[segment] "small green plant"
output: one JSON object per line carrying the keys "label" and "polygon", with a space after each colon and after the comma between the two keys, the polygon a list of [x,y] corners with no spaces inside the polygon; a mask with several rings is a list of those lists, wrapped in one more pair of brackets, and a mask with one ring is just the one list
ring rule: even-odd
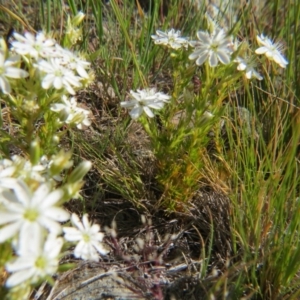
{"label": "small green plant", "polygon": [[[60,149],[60,141],[65,137],[68,130],[73,127],[83,129],[91,124],[89,111],[77,106],[76,98],[71,96],[75,95],[75,91],[89,83],[93,73],[88,71],[90,64],[71,51],[62,47],[52,38],[43,32],[39,32],[35,35],[27,32],[23,35],[14,32],[10,50],[2,37],[0,41],[0,89],[2,112],[0,138],[1,142],[0,181],[0,220],[1,267],[11,274],[5,285],[9,290],[7,295],[8,299],[27,299],[32,286],[46,279],[52,282],[51,276],[59,269],[59,257],[64,241],[79,241],[75,255],[84,259],[98,259],[95,248],[100,251],[103,236],[98,225],[90,226],[86,215],[83,217],[83,226],[74,214],[71,221],[79,230],[69,227],[64,227],[65,237],[61,238],[62,228],[61,223],[69,220],[70,214],[61,206],[72,198],[78,198],[83,183],[83,178],[92,166],[91,162],[85,161],[73,168],[72,153]],[[70,46],[79,40],[70,28],[79,25],[84,17],[82,13],[68,22],[68,30],[64,38],[64,43]],[[11,155],[12,151],[18,154]],[[102,254],[107,253],[103,249]]]}

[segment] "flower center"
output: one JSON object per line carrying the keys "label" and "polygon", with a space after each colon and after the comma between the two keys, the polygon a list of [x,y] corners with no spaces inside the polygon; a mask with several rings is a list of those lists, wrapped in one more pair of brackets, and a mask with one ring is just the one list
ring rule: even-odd
{"label": "flower center", "polygon": [[56,77],[62,77],[63,75],[62,71],[60,70],[56,70],[54,74]]}
{"label": "flower center", "polygon": [[26,210],[24,214],[24,218],[32,222],[36,221],[37,217],[38,219],[39,214],[37,210],[33,209],[29,209],[27,210]]}
{"label": "flower center", "polygon": [[83,239],[85,243],[89,243],[90,241],[90,236],[86,233],[85,232],[82,236]]}
{"label": "flower center", "polygon": [[39,269],[45,269],[46,265],[47,265],[47,261],[45,257],[41,256],[40,257],[39,256],[35,262],[35,267]]}
{"label": "flower center", "polygon": [[219,46],[218,43],[215,42],[210,45],[210,49],[214,52],[216,52],[217,51]]}

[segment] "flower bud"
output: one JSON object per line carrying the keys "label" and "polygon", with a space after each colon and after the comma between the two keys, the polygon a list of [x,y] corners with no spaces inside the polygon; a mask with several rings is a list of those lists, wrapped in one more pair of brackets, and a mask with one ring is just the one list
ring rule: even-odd
{"label": "flower bud", "polygon": [[40,145],[38,140],[37,139],[33,141],[32,141],[30,145],[30,160],[33,166],[39,163],[40,159],[40,153],[41,153],[40,149]]}
{"label": "flower bud", "polygon": [[70,152],[64,152],[62,149],[56,156],[52,158],[52,162],[53,161],[50,166],[50,174],[53,175],[51,176],[60,174],[64,169],[67,169],[71,167],[73,163],[70,159],[72,155],[72,153]]}
{"label": "flower bud", "polygon": [[78,181],[82,180],[82,179],[91,168],[92,167],[92,163],[89,161],[83,161],[85,162],[81,162],[80,165],[75,168],[69,176],[68,181],[68,183],[74,183]]}
{"label": "flower bud", "polygon": [[79,12],[72,20],[72,24],[75,26],[77,26],[82,22],[85,17],[85,14],[83,12]]}

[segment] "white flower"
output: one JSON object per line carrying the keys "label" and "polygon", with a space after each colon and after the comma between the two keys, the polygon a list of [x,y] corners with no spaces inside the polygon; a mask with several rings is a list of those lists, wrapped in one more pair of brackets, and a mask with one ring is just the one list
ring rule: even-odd
{"label": "white flower", "polygon": [[69,69],[76,71],[80,77],[87,79],[89,78],[89,76],[86,70],[90,66],[90,62],[81,59],[76,55],[72,52],[66,49],[65,49],[58,45],[56,45],[56,48],[61,55],[61,63]]}
{"label": "white flower", "polygon": [[175,29],[171,29],[166,33],[159,30],[156,31],[156,35],[151,35],[151,37],[154,41],[155,44],[161,44],[169,47],[173,49],[178,49],[183,48],[181,47],[187,48],[188,46],[187,38],[181,37],[180,38],[181,33],[178,29],[178,31],[175,31]]}
{"label": "white flower", "polygon": [[19,68],[12,66],[15,64],[19,62],[19,57],[15,56],[5,59],[5,52],[2,50],[0,50],[0,90],[2,90],[4,94],[9,94],[11,91],[11,87],[8,79],[6,78],[15,78],[15,79],[28,77],[26,76],[30,75],[25,71]]}
{"label": "white flower", "polygon": [[74,254],[76,258],[81,258],[85,260],[89,260],[98,261],[100,256],[97,254],[97,250],[101,255],[105,255],[109,252],[103,247],[102,242],[104,235],[103,233],[99,232],[100,226],[96,224],[91,225],[88,219],[88,214],[83,215],[81,222],[78,216],[73,213],[71,219],[72,224],[78,228],[78,229],[71,227],[64,227],[63,230],[65,234],[64,237],[67,241],[78,242],[78,243],[74,250]]}
{"label": "white flower", "polygon": [[278,43],[274,43],[273,41],[261,34],[261,36],[257,36],[257,40],[259,44],[263,46],[257,49],[256,49],[255,53],[261,55],[261,54],[265,54],[266,55],[268,59],[275,61],[280,67],[285,68],[288,63],[288,62],[281,53],[281,51],[282,45]]}
{"label": "white flower", "polygon": [[254,63],[250,61],[247,61],[247,60],[240,57],[238,57],[233,61],[237,63],[238,63],[237,70],[241,71],[245,71],[246,78],[248,79],[255,78],[259,80],[262,80],[263,78],[254,68]]}
{"label": "white flower", "polygon": [[[57,270],[59,262],[58,256],[61,250],[63,243],[63,238],[58,238],[50,234],[44,245],[42,245],[42,239],[41,236],[36,247],[32,249],[32,251],[24,253],[13,262],[6,263],[6,270],[13,273],[6,282],[6,286],[10,288],[18,285],[27,281],[32,284],[37,282],[47,276],[52,276]],[[26,242],[31,243],[31,241],[29,240]]]}
{"label": "white flower", "polygon": [[156,89],[152,88],[153,89],[138,90],[135,92],[131,90],[130,93],[132,100],[128,101],[124,101],[120,103],[121,107],[128,108],[132,108],[129,114],[134,119],[138,119],[143,112],[144,111],[151,119],[154,115],[150,108],[155,109],[162,109],[165,103],[169,102],[170,96],[156,91]]}
{"label": "white flower", "polygon": [[46,38],[43,32],[38,32],[36,36],[28,32],[26,32],[23,36],[17,33],[14,33],[14,37],[16,40],[11,43],[15,52],[21,55],[28,55],[36,60],[41,57],[46,58],[51,57],[55,55],[55,50],[54,45],[56,44],[55,40]]}
{"label": "white flower", "polygon": [[44,60],[40,60],[36,66],[40,70],[46,73],[45,77],[42,80],[42,87],[45,89],[49,89],[52,85],[56,89],[60,89],[65,88],[70,94],[74,95],[75,93],[73,87],[82,87],[80,82],[81,78],[75,75],[73,71],[64,67],[61,62],[61,59],[57,58],[51,58],[49,62]]}
{"label": "white flower", "polygon": [[29,181],[33,180],[39,182],[44,182],[46,178],[42,175],[46,169],[46,167],[42,164],[40,164],[32,165],[31,162],[18,155],[14,155],[11,159],[12,160],[5,159],[0,161],[0,178],[12,177],[16,177],[25,180],[26,182]]}
{"label": "white flower", "polygon": [[65,95],[61,98],[63,103],[56,103],[51,105],[51,110],[60,113],[62,118],[66,124],[76,124],[77,128],[80,129],[84,129],[89,126],[91,125],[91,120],[89,119],[90,113],[90,111],[84,109],[77,106],[77,102],[75,97],[70,98],[70,101]]}
{"label": "white flower", "polygon": [[199,41],[190,41],[191,46],[195,47],[195,51],[189,55],[189,59],[194,60],[196,59],[196,64],[200,66],[207,60],[208,60],[210,66],[213,67],[217,66],[219,60],[223,64],[229,64],[231,55],[232,52],[230,48],[230,39],[226,35],[223,29],[216,29],[213,33],[209,34],[208,32],[198,31],[197,34]]}
{"label": "white flower", "polygon": [[[61,232],[61,225],[57,222],[62,222],[69,219],[69,214],[63,209],[54,205],[62,198],[63,194],[62,190],[57,190],[51,191],[49,185],[45,184],[41,184],[33,194],[22,180],[11,178],[0,179],[0,186],[2,190],[2,204],[0,212],[0,225],[6,225],[0,229],[0,243],[1,243],[11,238],[18,236],[17,250],[20,252],[37,247],[40,237],[46,227],[51,233],[58,234]],[[4,194],[3,189],[7,189]]]}

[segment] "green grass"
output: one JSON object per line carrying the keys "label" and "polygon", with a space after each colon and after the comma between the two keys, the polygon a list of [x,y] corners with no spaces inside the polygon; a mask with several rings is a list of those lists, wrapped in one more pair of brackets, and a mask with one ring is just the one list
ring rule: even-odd
{"label": "green grass", "polygon": [[[189,210],[189,203],[198,189],[208,185],[214,189],[224,191],[230,199],[231,252],[225,257],[221,275],[212,282],[204,283],[208,300],[213,295],[218,299],[280,299],[298,299],[300,294],[300,235],[300,198],[299,154],[300,122],[300,58],[300,1],[267,1],[259,16],[255,16],[255,4],[231,12],[228,7],[229,18],[236,14],[240,17],[232,29],[232,33],[251,42],[253,53],[257,46],[255,36],[261,33],[284,42],[286,56],[290,64],[283,70],[261,57],[260,73],[265,77],[263,81],[247,81],[236,69],[236,65],[220,66],[213,70],[195,66],[184,53],[173,55],[165,49],[154,44],[150,37],[158,29],[180,28],[184,36],[195,37],[197,31],[207,26],[204,16],[206,10],[204,6],[196,12],[191,5],[178,0],[170,0],[168,12],[164,17],[161,13],[161,4],[159,0],[151,1],[151,13],[142,12],[130,1],[123,0],[123,5],[118,5],[116,0],[111,0],[110,6],[106,6],[100,1],[65,1],[64,5],[59,1],[39,1],[39,25],[47,31],[56,29],[56,36],[63,38],[64,26],[68,12],[74,15],[80,10],[87,14],[87,20],[83,27],[84,37],[81,44],[76,45],[77,49],[87,53],[93,64],[97,78],[104,86],[113,88],[116,97],[103,96],[103,109],[107,118],[114,121],[107,124],[100,120],[99,131],[102,135],[90,133],[87,138],[85,134],[71,132],[74,152],[90,160],[100,175],[107,191],[130,202],[142,212],[152,211],[142,199],[149,197],[153,207],[169,212],[174,211],[180,212]],[[129,135],[130,121],[117,103],[124,100],[129,91],[156,85],[158,90],[167,92],[173,97],[171,104],[154,119],[149,122],[144,118],[141,122],[150,140],[148,147],[154,155],[154,175],[145,170],[145,162],[137,158],[135,146]],[[0,7],[0,18],[19,29],[27,24],[34,26],[30,17],[23,14],[21,5],[18,10],[10,10],[10,15],[4,7]],[[212,259],[214,233],[212,224],[210,242],[202,252],[203,259]],[[192,80],[194,73],[201,79],[201,91],[194,95]],[[185,117],[175,126],[171,120],[179,110],[185,110]],[[211,271],[208,262],[198,274],[201,279],[206,278]],[[245,107],[249,113],[249,121],[242,118],[237,107]],[[214,132],[214,149],[208,152],[209,132]],[[213,112],[214,118],[208,121],[202,118],[206,110]],[[92,51],[89,44],[90,34],[95,35],[96,45]],[[145,184],[148,179],[155,184],[155,192]],[[220,131],[220,120],[225,122]],[[89,103],[95,109],[96,103]],[[193,126],[188,125],[193,120]]]}

